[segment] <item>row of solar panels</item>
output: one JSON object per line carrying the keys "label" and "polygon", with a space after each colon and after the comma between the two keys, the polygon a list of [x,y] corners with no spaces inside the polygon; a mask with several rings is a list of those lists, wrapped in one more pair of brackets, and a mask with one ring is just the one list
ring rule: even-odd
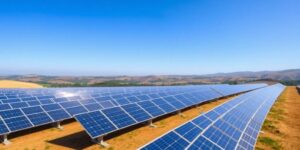
{"label": "row of solar panels", "polygon": [[[75,117],[82,125],[91,138],[96,138],[104,135],[124,128],[130,126],[149,120],[151,120],[160,116],[168,114],[195,105],[214,99],[219,98],[225,96],[218,94],[220,92],[214,92],[214,90],[209,91],[214,94],[209,97],[203,97],[205,93],[194,92],[188,96],[175,99],[173,97],[172,99],[168,98],[154,99],[139,103],[116,107],[102,110],[93,112],[80,114],[75,116]],[[253,88],[258,88],[258,86],[248,85],[242,85],[250,87],[242,89],[249,90],[253,90]],[[261,83],[259,87],[265,86],[266,85]],[[242,92],[240,89],[234,94]]]}
{"label": "row of solar panels", "polygon": [[220,149],[232,149],[245,150],[254,149],[255,143],[264,120],[271,107],[285,87],[280,84],[270,86],[241,95],[230,101],[221,105],[206,113],[201,115],[158,138],[139,149],[142,150],[164,150],[175,149],[180,150],[187,149],[191,150],[202,149],[212,149],[216,150]]}
{"label": "row of solar panels", "polygon": [[[160,91],[169,92],[187,90],[192,89],[196,86],[159,86],[155,87],[127,87],[105,88],[51,88],[43,89],[45,88],[39,89],[0,89],[0,103],[12,103],[26,101],[31,101],[39,99],[51,99],[62,98],[67,96],[77,98],[76,96],[80,95],[83,98],[95,98],[104,99],[110,96],[117,99],[122,97],[131,96],[128,94],[138,95],[142,95],[146,93],[150,93],[152,92],[157,93]],[[225,95],[229,95],[238,91],[243,91],[248,89],[246,88],[254,88],[263,86],[267,86],[264,84],[254,84],[245,86],[243,85],[231,85],[221,84],[219,85],[205,85],[197,86],[195,87],[210,88],[214,88],[219,92]]]}
{"label": "row of solar panels", "polygon": [[[248,86],[240,85],[231,86],[229,85],[220,85],[198,86],[182,86],[170,87],[136,88],[124,88],[121,91],[120,88],[110,89],[111,93],[106,93],[107,89],[98,88],[71,88],[53,89],[23,90],[25,89],[9,90],[5,89],[0,91],[2,91],[2,96],[0,96],[0,110],[7,110],[11,109],[50,104],[67,102],[76,100],[77,101],[84,101],[89,99],[93,99],[97,102],[105,109],[107,105],[111,106],[115,106],[129,103],[139,101],[139,99],[144,99],[157,98],[162,96],[179,94],[187,91],[191,91],[199,88],[199,87],[210,90],[213,89],[217,92],[225,96],[260,87],[267,86],[263,84],[256,84],[252,85],[246,85]],[[128,93],[124,93],[125,90]],[[15,95],[11,95],[12,92]]]}
{"label": "row of solar panels", "polygon": [[[75,115],[82,113],[90,112],[134,103],[138,103],[138,105],[144,105],[143,101],[155,100],[156,103],[163,103],[161,99],[173,104],[176,109],[183,108],[191,105],[193,100],[198,100],[197,102],[199,103],[206,100],[217,98],[222,96],[217,91],[212,90],[210,86],[176,86],[174,87],[152,87],[130,88],[64,88],[42,89],[4,89],[0,90],[3,95],[2,96],[0,107],[0,133],[1,135],[42,125],[57,122],[71,118]],[[259,87],[266,86],[262,84],[256,85],[243,85],[248,86],[248,90]],[[223,86],[225,90],[232,86],[218,85],[219,86]],[[65,97],[61,97],[61,93],[65,93]]]}

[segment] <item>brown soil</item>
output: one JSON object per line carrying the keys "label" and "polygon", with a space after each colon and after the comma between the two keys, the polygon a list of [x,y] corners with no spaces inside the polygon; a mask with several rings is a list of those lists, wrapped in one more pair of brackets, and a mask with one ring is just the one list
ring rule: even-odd
{"label": "brown soil", "polygon": [[[6,146],[0,144],[0,149],[23,150],[25,149],[30,150],[41,150],[43,149],[48,150],[55,149],[53,150],[68,149],[86,149],[90,150],[101,149],[105,149],[92,142],[79,123],[73,121],[70,123],[66,123],[63,130],[52,128],[50,126],[42,127],[39,129],[34,129],[34,131],[26,131],[21,133],[17,133],[13,134],[8,137],[12,143]],[[111,145],[110,150],[132,150],[142,146],[163,134],[193,118],[197,116],[201,113],[209,110],[220,104],[225,102],[231,98],[225,98],[220,100],[202,105],[196,108],[192,108],[185,111],[182,113],[186,116],[184,118],[177,114],[170,115],[155,121],[154,120],[154,124],[157,125],[157,128],[152,128],[145,124],[139,125],[123,131],[110,135],[105,139],[107,143]]]}
{"label": "brown soil", "polygon": [[263,127],[264,133],[259,134],[259,139],[266,138],[271,139],[276,142],[272,144],[263,142],[258,142],[255,149],[278,149],[293,150],[300,149],[300,114],[299,116],[300,108],[300,96],[295,87],[287,87],[273,107],[267,117]]}
{"label": "brown soil", "polygon": [[19,81],[5,80],[0,80],[0,88],[42,88],[42,86],[34,83],[24,82]]}

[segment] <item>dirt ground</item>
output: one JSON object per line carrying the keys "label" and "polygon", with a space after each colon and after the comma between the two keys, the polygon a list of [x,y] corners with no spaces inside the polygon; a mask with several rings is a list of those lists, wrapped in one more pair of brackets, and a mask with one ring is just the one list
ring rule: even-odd
{"label": "dirt ground", "polygon": [[[0,150],[8,149],[11,150],[56,150],[79,149],[94,150],[105,149],[96,144],[92,142],[79,123],[72,121],[63,125],[64,129],[60,130],[52,127],[50,125],[29,131],[14,134],[7,136],[12,143],[6,146],[0,144]],[[112,146],[107,150],[131,150],[136,149],[141,146],[151,141],[161,135],[193,118],[197,116],[202,112],[205,112],[226,101],[231,98],[227,98],[225,99],[221,99],[217,101],[201,105],[201,106],[183,111],[184,117],[177,114],[170,115],[155,121],[154,120],[154,124],[157,125],[157,128],[152,128],[145,124],[139,125],[126,130],[111,135],[105,139],[107,143]]]}
{"label": "dirt ground", "polygon": [[279,150],[277,149],[291,150],[295,150],[300,149],[300,114],[299,116],[300,108],[300,96],[297,91],[296,88],[291,86],[292,87],[287,87],[273,107],[267,117],[262,129],[263,133],[260,134],[258,142],[255,148],[259,150],[261,149],[265,149],[267,150],[272,149]]}
{"label": "dirt ground", "polygon": [[0,80],[0,88],[42,88],[42,86],[34,83],[22,82],[18,81],[6,80]]}

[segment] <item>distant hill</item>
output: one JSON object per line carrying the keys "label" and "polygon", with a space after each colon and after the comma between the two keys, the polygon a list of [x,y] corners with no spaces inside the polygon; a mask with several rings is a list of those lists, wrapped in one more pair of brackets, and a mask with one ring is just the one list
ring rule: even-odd
{"label": "distant hill", "polygon": [[242,72],[224,73],[220,73],[207,75],[205,76],[212,77],[217,77],[232,78],[237,78],[256,79],[264,79],[283,80],[300,80],[300,69],[289,69],[291,70],[273,71],[269,71],[251,72]]}
{"label": "distant hill", "polygon": [[221,73],[212,74],[204,75],[168,75],[136,76],[54,76],[32,75],[24,75],[4,76],[0,76],[0,79],[16,80],[21,81],[38,83],[50,87],[73,86],[132,86],[155,85],[172,85],[195,84],[200,84],[223,83],[231,83],[231,84],[263,81],[274,82],[280,82],[289,85],[295,85],[300,84],[300,69],[289,69],[291,70],[271,71],[249,72],[250,71],[243,72]]}

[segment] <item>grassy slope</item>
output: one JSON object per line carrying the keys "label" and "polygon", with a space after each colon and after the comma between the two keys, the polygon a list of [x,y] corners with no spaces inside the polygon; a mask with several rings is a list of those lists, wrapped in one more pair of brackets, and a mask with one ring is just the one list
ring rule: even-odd
{"label": "grassy slope", "polygon": [[300,143],[300,135],[297,133],[300,133],[300,122],[299,124],[300,117],[298,113],[300,109],[300,97],[297,92],[295,87],[287,87],[287,88],[278,99],[272,108],[265,121],[262,128],[263,133],[260,134],[258,140],[256,147],[257,150],[274,150],[287,149],[291,150],[295,149],[299,149]]}
{"label": "grassy slope", "polygon": [[44,87],[40,85],[35,83],[24,82],[9,80],[0,80],[0,88],[40,88]]}

